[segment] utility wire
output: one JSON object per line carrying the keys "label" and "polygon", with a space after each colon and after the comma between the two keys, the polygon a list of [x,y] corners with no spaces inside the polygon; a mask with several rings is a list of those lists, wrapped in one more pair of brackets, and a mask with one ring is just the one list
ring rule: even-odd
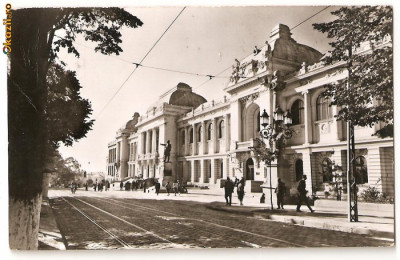
{"label": "utility wire", "polygon": [[120,91],[125,84],[130,78],[137,69],[150,53],[157,44],[178,18],[182,13],[185,9],[187,7],[184,7],[171,23],[166,29],[156,42],[153,45],[150,49],[138,64],[134,64],[137,66],[135,68],[129,75],[126,79],[121,85],[118,89],[113,95],[102,109],[97,117],[101,117],[100,116],[102,113],[108,106],[114,98]]}
{"label": "utility wire", "polygon": [[[181,11],[155,43],[142,59],[139,63],[131,62],[127,60],[114,56],[109,56],[114,58],[127,63],[132,64],[136,66],[134,69],[114,94],[102,109],[98,116],[100,116],[105,109],[111,102],[113,99],[119,92],[125,84],[133,74],[139,66],[141,67],[153,69],[178,73],[197,76],[204,77],[210,78],[199,85],[193,88],[193,90],[197,89],[204,85],[214,78],[231,78],[228,76],[219,76],[232,67],[230,66],[215,75],[207,74],[203,74],[188,72],[157,67],[144,65],[142,64],[145,59],[161,39],[164,35],[185,9],[185,6]],[[317,15],[332,6],[327,6],[311,16],[301,22],[290,29],[290,32],[296,28]],[[82,44],[75,43],[86,48],[91,49],[92,48]],[[63,40],[65,38],[55,35]],[[240,59],[242,60],[248,56],[248,55]],[[249,78],[244,76],[240,78]]]}
{"label": "utility wire", "polygon": [[291,31],[299,26],[305,22],[309,20],[323,11],[329,8],[330,7],[332,6],[328,6],[322,9],[318,12],[306,19],[301,22],[295,26],[290,29],[290,31]]}
{"label": "utility wire", "polygon": [[[317,15],[332,6],[327,6],[311,16],[301,22],[295,26],[291,28],[290,27],[290,31],[294,30],[296,28]],[[199,85],[193,88],[196,89],[197,89],[209,82],[209,81],[213,79],[211,78],[208,80],[207,80]],[[218,76],[230,68],[232,67],[230,66],[228,67],[222,71],[216,74],[216,76]],[[241,59],[242,60],[247,57],[247,56]],[[228,76],[227,78],[229,78]]]}

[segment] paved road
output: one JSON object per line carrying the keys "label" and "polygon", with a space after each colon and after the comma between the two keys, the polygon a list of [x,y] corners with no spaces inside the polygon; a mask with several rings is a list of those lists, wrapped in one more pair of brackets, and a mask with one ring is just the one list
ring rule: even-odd
{"label": "paved road", "polygon": [[191,201],[165,200],[149,200],[118,198],[107,197],[104,193],[100,196],[85,196],[73,195],[55,197],[50,200],[61,232],[65,239],[66,249],[107,249],[130,248],[224,248],[297,247],[348,247],[371,246],[389,246],[393,242],[376,239],[361,235],[305,227],[260,219],[243,215],[220,211],[210,208],[208,203],[203,203]]}

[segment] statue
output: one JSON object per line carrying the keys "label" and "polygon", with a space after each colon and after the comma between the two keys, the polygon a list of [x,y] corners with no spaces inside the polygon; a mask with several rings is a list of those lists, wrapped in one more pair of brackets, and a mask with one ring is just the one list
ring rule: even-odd
{"label": "statue", "polygon": [[164,153],[164,162],[169,162],[170,158],[171,147],[170,140],[168,140],[166,144],[161,144],[159,145],[165,146]]}
{"label": "statue", "polygon": [[262,51],[256,46],[255,47],[253,51],[253,54],[256,55]]}
{"label": "statue", "polygon": [[300,68],[299,74],[305,74],[307,71],[307,66],[306,62],[303,62],[301,65],[301,70]]}
{"label": "statue", "polygon": [[266,58],[268,58],[271,53],[271,47],[268,42],[268,41],[265,42],[266,44],[264,56]]}

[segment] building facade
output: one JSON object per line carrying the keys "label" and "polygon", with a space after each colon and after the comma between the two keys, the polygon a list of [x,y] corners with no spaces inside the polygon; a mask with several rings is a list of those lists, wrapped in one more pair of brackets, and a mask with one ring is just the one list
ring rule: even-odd
{"label": "building facade", "polygon": [[[269,186],[276,186],[278,176],[291,188],[295,188],[302,175],[308,175],[307,187],[315,193],[325,193],[333,189],[332,185],[340,174],[334,166],[341,166],[341,172],[346,175],[346,156],[347,142],[346,123],[334,119],[339,108],[330,104],[330,100],[320,95],[324,90],[324,86],[347,77],[347,72],[342,62],[326,65],[320,60],[324,55],[312,48],[298,43],[292,38],[289,28],[285,25],[279,24],[272,31],[266,45],[259,49],[255,48],[252,54],[232,66],[232,75],[225,91],[226,95],[218,99],[209,101],[192,91],[191,87],[184,83],[180,83],[174,88],[160,96],[159,101],[150,107],[144,115],[135,114],[131,120],[117,132],[116,138],[108,144],[107,171],[109,180],[118,181],[136,177],[145,178],[157,178],[163,183],[179,180],[201,186],[219,188],[227,177],[245,178],[247,192],[261,192]],[[356,145],[357,181],[360,188],[373,186],[390,196],[394,196],[394,157],[393,138],[382,139],[371,135],[383,125],[378,124],[371,128],[355,127]],[[260,111],[266,110],[269,115],[273,115],[277,105],[283,110],[291,112],[293,122],[291,128],[293,135],[286,143],[277,161],[270,167],[257,160],[250,147],[254,146],[254,139],[260,137]],[[164,162],[164,145],[169,140],[172,147],[169,161]]]}

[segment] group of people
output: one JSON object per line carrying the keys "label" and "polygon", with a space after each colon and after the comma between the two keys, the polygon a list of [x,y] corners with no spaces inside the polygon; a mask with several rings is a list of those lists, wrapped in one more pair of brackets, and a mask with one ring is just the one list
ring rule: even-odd
{"label": "group of people", "polygon": [[145,181],[141,180],[134,180],[131,182],[128,181],[124,182],[120,182],[120,190],[131,191],[135,191],[143,188],[144,192],[148,191],[147,190],[147,186]]}
{"label": "group of people", "polygon": [[[172,184],[172,188],[170,182],[167,182],[166,186],[165,187],[168,195],[169,197],[170,193],[174,192],[175,196],[176,196],[177,193],[180,197],[181,192],[184,192],[185,188],[180,182],[178,179],[177,182]],[[158,196],[158,193],[157,194]]]}
{"label": "group of people", "polygon": [[[297,204],[296,211],[300,213],[300,209],[303,204],[307,204],[306,205],[312,214],[314,211],[311,207],[309,203],[309,199],[307,195],[308,191],[306,189],[306,184],[307,176],[303,175],[301,180],[298,182],[297,189],[298,195],[297,200],[298,198]],[[278,209],[284,209],[283,207],[284,197],[286,193],[286,189],[285,184],[279,177],[278,179],[278,184],[275,190],[275,191],[277,198],[277,203]]]}
{"label": "group of people", "polygon": [[[108,191],[110,188],[110,183],[109,181],[105,181],[104,183],[104,180],[99,182],[97,182],[97,179],[95,183],[93,183],[93,187],[94,191],[98,191],[102,192],[103,190]],[[86,190],[87,190],[88,184],[85,185]]]}
{"label": "group of people", "polygon": [[[240,205],[243,205],[244,191],[245,182],[242,177],[240,181],[236,178],[234,183],[228,176],[224,187],[225,191],[225,195],[226,205],[231,206],[232,200],[232,194],[236,186],[237,190],[237,193]],[[296,211],[299,212],[302,204],[306,204],[310,212],[314,212],[309,203],[309,200],[307,196],[308,191],[306,189],[306,184],[307,176],[303,175],[297,186],[298,197],[298,201]],[[278,209],[284,209],[284,199],[286,192],[286,187],[284,182],[278,177],[278,183],[276,189],[275,187],[275,191],[277,198],[277,203]],[[260,203],[265,203],[265,195],[264,192],[260,199]]]}
{"label": "group of people", "polygon": [[240,205],[243,205],[243,201],[245,192],[244,193],[245,182],[243,177],[240,181],[236,178],[234,183],[228,176],[224,187],[225,192],[225,196],[226,204],[227,205],[231,206],[232,200],[232,194],[234,191],[235,186],[237,190],[238,200],[239,198]]}

